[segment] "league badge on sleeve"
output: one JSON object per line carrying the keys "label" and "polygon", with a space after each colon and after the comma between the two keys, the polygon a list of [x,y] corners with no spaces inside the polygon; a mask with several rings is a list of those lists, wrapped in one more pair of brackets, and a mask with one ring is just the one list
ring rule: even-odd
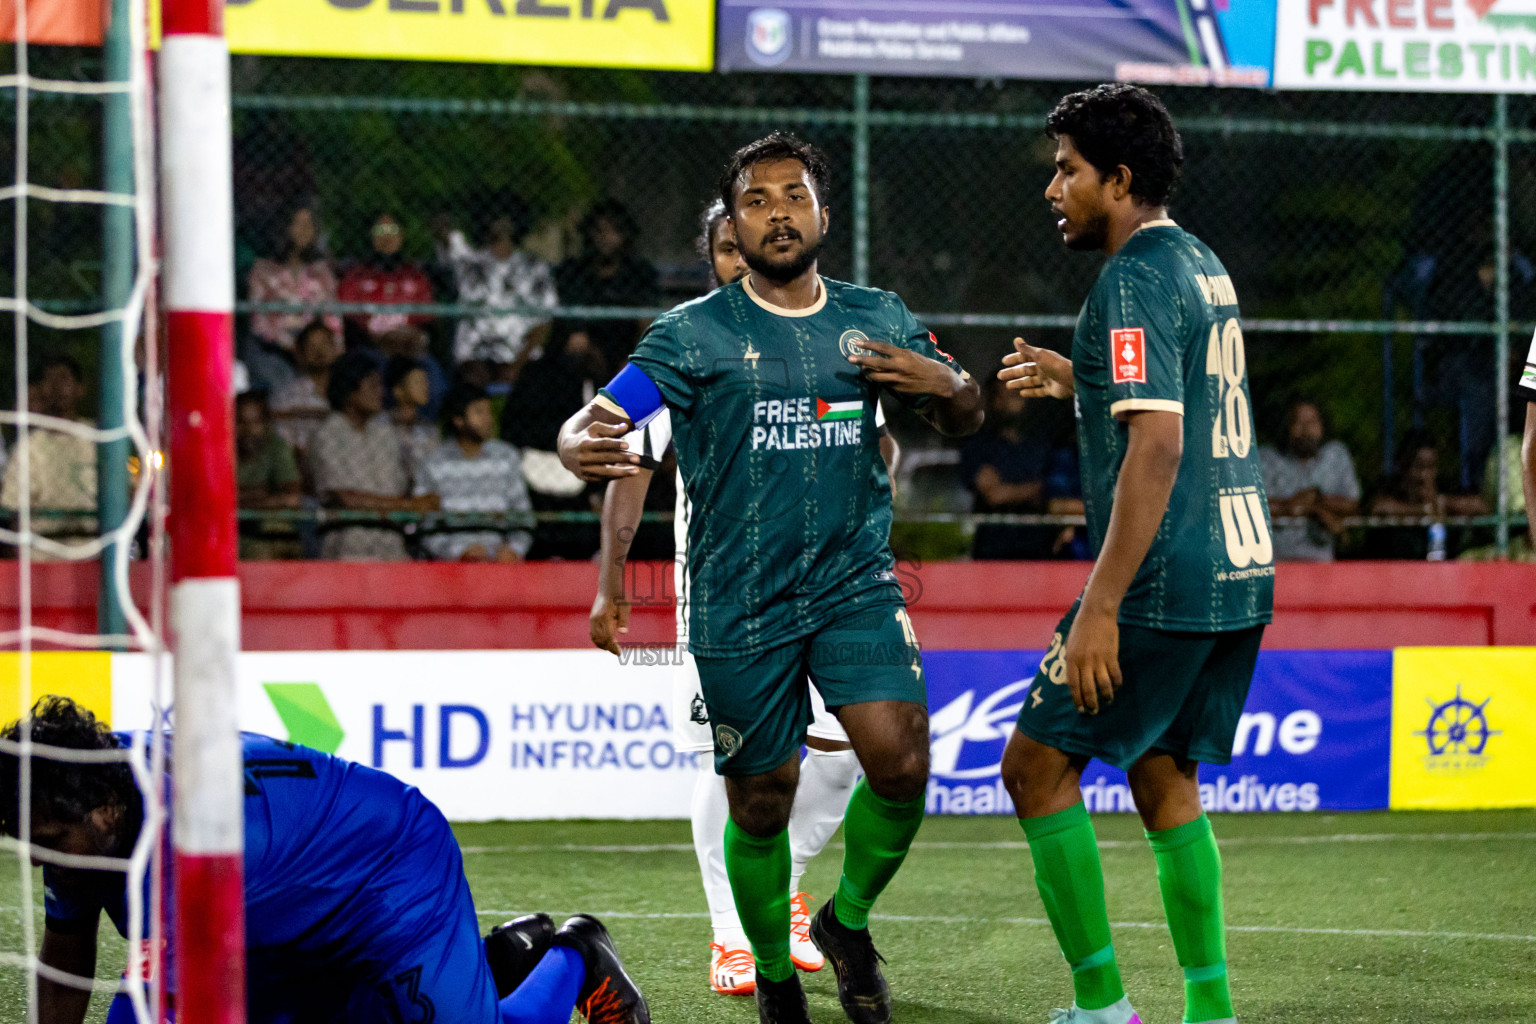
{"label": "league badge on sleeve", "polygon": [[1111,361],[1113,368],[1112,380],[1114,384],[1147,383],[1145,333],[1143,328],[1126,328],[1111,330]]}

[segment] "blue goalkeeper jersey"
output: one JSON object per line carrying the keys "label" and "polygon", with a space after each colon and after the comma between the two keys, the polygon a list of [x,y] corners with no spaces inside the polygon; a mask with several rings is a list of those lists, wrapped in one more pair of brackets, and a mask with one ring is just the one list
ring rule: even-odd
{"label": "blue goalkeeper jersey", "polygon": [[[243,735],[246,915],[248,966],[253,999],[259,998],[259,986],[324,982],[327,989],[342,990],[346,980],[361,981],[389,964],[413,964],[467,912],[473,937],[473,915],[456,842],[441,812],[416,789],[382,772],[293,744],[250,733]],[[92,929],[103,911],[126,938],[128,933],[126,876],[117,872],[87,872],[44,867],[48,928],[65,932]],[[466,989],[490,983],[478,949],[466,953]],[[169,894],[164,901],[167,939],[172,919]],[[118,736],[126,748],[132,737]]]}

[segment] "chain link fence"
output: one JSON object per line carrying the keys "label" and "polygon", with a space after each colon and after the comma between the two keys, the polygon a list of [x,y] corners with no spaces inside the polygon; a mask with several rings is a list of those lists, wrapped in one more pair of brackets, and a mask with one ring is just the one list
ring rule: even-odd
{"label": "chain link fence", "polygon": [[[1016,334],[1063,349],[1100,259],[1063,250],[1042,194],[1053,170],[1042,117],[1071,83],[629,72],[236,56],[233,63],[239,355],[277,433],[301,452],[292,462],[251,440],[242,451],[250,556],[315,556],[356,511],[325,507],[334,469],[314,465],[313,440],[330,413],[331,361],[346,349],[379,358],[406,470],[379,479],[408,498],[415,460],[431,456],[449,383],[466,379],[489,393],[497,433],[519,449],[530,501],[442,508],[506,542],[530,528],[529,557],[588,557],[596,546],[594,492],[575,485],[550,458],[556,427],[619,367],[649,317],[711,285],[696,246],[700,213],[730,150],[775,128],[788,128],[824,147],[835,168],[824,273],[897,291],[976,377],[989,377]],[[1171,213],[1222,256],[1241,297],[1259,440],[1277,444],[1288,403],[1309,396],[1353,457],[1369,513],[1377,495],[1395,496],[1414,454],[1433,449],[1438,493],[1469,500],[1436,501],[1426,520],[1349,517],[1336,545],[1341,556],[1434,554],[1433,522],[1451,524],[1448,552],[1497,547],[1522,526],[1518,480],[1498,471],[1524,403],[1509,400],[1510,337],[1528,336],[1536,313],[1536,110],[1529,98],[1161,89],[1184,136],[1188,162]],[[899,444],[897,544],[928,558],[971,554],[975,530],[1033,531],[1034,554],[1074,553],[1071,465],[1041,469],[1064,478],[1035,503],[994,506],[975,487],[975,458],[892,409]],[[100,307],[100,209],[31,202],[28,291],[43,308],[77,312]],[[100,187],[101,104],[79,97],[34,98],[31,179],[60,187]],[[1030,406],[1022,430],[1054,452],[1071,450],[1071,416]],[[99,78],[91,53],[33,48],[32,61],[57,77]],[[93,338],[37,329],[32,353],[72,353],[93,380]],[[408,552],[441,526],[420,506],[389,510]],[[636,554],[669,555],[671,531],[661,521],[644,529]],[[672,506],[668,473],[653,485],[652,518],[663,521]],[[15,258],[10,221],[0,225],[6,291]],[[250,400],[251,432],[256,437],[263,411]]]}

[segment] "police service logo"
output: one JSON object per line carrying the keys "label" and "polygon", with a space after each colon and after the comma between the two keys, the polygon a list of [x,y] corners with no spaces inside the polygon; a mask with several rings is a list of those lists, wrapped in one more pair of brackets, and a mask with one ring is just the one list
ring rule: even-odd
{"label": "police service logo", "polygon": [[694,724],[707,725],[708,721],[707,707],[704,700],[701,695],[695,694],[690,704],[690,719]]}
{"label": "police service logo", "polygon": [[746,31],[746,48],[748,56],[757,64],[765,66],[778,65],[789,57],[791,50],[791,18],[786,12],[776,9],[758,9],[748,17]]}
{"label": "police service logo", "polygon": [[726,758],[732,757],[741,749],[742,737],[738,731],[728,725],[720,724],[715,727],[715,744],[717,753]]}
{"label": "police service logo", "polygon": [[1487,712],[1491,696],[1478,703],[1463,697],[1462,686],[1458,683],[1454,697],[1442,703],[1426,698],[1430,711],[1426,727],[1413,733],[1426,739],[1427,752],[1422,758],[1429,772],[1455,774],[1480,770],[1489,763],[1488,745],[1491,738],[1501,734],[1502,730],[1492,728]]}
{"label": "police service logo", "polygon": [[857,329],[848,329],[839,337],[839,348],[844,357],[848,357],[861,353],[868,354],[868,350],[855,347],[856,343],[868,341],[869,339],[865,333]]}

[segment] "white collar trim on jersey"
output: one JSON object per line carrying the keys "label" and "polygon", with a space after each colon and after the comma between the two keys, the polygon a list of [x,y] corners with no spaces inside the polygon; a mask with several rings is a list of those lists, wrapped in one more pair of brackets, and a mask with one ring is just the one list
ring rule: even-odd
{"label": "white collar trim on jersey", "polygon": [[743,289],[750,300],[763,309],[778,316],[796,318],[809,317],[819,312],[825,307],[827,300],[827,290],[823,280],[817,275],[817,283],[820,295],[811,306],[800,309],[785,308],[768,302],[757,294],[750,284],[750,275],[742,278]]}
{"label": "white collar trim on jersey", "polygon": [[1162,218],[1155,220],[1146,222],[1138,226],[1132,233],[1133,235],[1143,229],[1159,227],[1176,227],[1177,225],[1175,221],[1169,218]]}

